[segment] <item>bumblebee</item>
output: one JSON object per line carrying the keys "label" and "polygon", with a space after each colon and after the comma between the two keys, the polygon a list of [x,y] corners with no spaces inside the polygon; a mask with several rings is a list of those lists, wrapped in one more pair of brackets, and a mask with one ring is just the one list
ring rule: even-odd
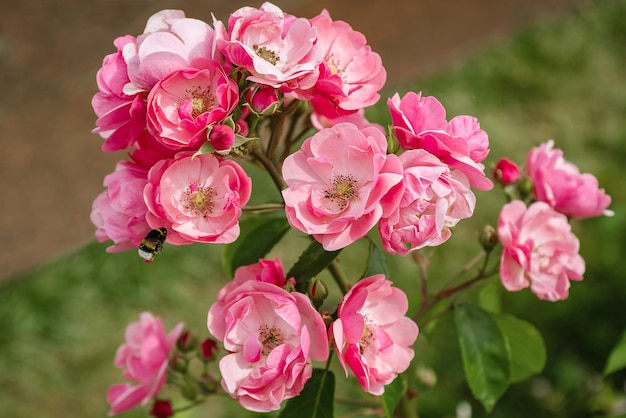
{"label": "bumblebee", "polygon": [[161,251],[166,239],[167,235],[167,228],[158,228],[150,231],[141,242],[138,248],[138,253],[141,258],[143,258],[146,263],[150,263]]}

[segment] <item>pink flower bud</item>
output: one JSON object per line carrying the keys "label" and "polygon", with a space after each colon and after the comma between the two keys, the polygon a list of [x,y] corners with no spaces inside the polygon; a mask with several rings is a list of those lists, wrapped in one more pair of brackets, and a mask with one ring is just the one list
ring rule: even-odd
{"label": "pink flower bud", "polygon": [[272,87],[260,87],[255,89],[251,89],[246,96],[249,108],[257,115],[268,116],[276,112],[280,105],[280,101],[277,94],[277,90]]}
{"label": "pink flower bud", "polygon": [[513,162],[506,158],[501,158],[498,162],[493,172],[494,181],[495,180],[500,182],[504,185],[508,185],[514,183],[518,181],[520,177],[520,170],[518,166]]}
{"label": "pink flower bud", "polygon": [[173,416],[174,414],[173,408],[170,402],[166,400],[162,400],[158,399],[160,400],[156,400],[150,412],[150,415],[156,418],[168,418]]}
{"label": "pink flower bud", "polygon": [[229,126],[225,125],[214,125],[209,134],[209,140],[215,149],[219,151],[226,150],[231,148],[235,141],[235,134],[233,130]]}

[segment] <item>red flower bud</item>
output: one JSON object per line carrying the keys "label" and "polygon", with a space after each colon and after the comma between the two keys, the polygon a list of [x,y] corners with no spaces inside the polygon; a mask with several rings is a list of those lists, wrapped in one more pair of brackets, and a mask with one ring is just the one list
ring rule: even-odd
{"label": "red flower bud", "polygon": [[518,181],[520,177],[520,170],[518,166],[513,162],[506,158],[501,158],[498,162],[493,172],[493,176],[495,180],[500,182],[504,185],[508,185],[514,183]]}
{"label": "red flower bud", "polygon": [[173,416],[174,414],[173,408],[170,402],[166,400],[157,399],[154,403],[150,412],[150,415],[156,418],[168,418]]}
{"label": "red flower bud", "polygon": [[206,361],[210,361],[213,357],[218,348],[216,341],[210,338],[208,338],[202,342],[201,347],[201,356],[202,360]]}

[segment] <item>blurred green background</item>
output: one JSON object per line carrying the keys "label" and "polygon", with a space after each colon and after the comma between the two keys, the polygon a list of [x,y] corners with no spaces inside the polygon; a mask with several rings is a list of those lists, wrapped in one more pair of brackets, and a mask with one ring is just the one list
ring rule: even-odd
{"label": "blurred green background", "polygon": [[[449,117],[462,113],[476,116],[490,136],[491,152],[487,167],[503,155],[522,164],[529,149],[551,138],[582,171],[593,173],[612,197],[615,216],[574,222],[574,231],[581,239],[581,253],[588,265],[584,281],[572,285],[569,300],[554,303],[540,301],[527,291],[509,294],[494,286],[504,310],[536,325],[545,339],[549,359],[544,372],[524,383],[513,385],[488,416],[472,397],[464,381],[460,355],[451,316],[444,317],[433,329],[423,330],[416,347],[416,364],[434,372],[438,383],[419,392],[420,417],[454,417],[459,406],[472,408],[472,417],[583,417],[626,416],[625,371],[601,378],[606,358],[626,328],[626,274],[621,263],[626,253],[626,191],[623,167],[626,161],[626,1],[606,0],[588,3],[566,18],[536,24],[444,73],[401,87],[399,93],[412,90],[435,96],[446,106]],[[137,319],[141,311],[150,311],[162,317],[168,330],[181,320],[200,336],[206,336],[206,312],[226,279],[221,267],[221,247],[213,246],[168,247],[153,265],[142,264],[134,251],[118,254],[105,254],[105,244],[93,244],[2,285],[0,294],[0,415],[14,418],[103,417],[109,411],[104,396],[109,385],[121,381],[120,372],[111,366],[116,348],[123,342],[125,325]],[[489,193],[477,192],[478,206],[474,219],[460,223],[451,240],[438,249],[429,273],[435,284],[444,281],[477,251],[475,236],[485,223],[494,224],[503,199],[497,189]],[[218,397],[181,417],[256,416],[239,408],[229,399]],[[410,259],[389,258],[392,279],[410,293],[418,270]],[[384,125],[389,121],[384,99],[369,114],[371,119]],[[362,271],[349,269],[359,256],[347,250],[342,260],[353,279]],[[339,407],[343,416],[368,416],[369,410]],[[285,263],[288,268],[296,255],[283,243],[273,254],[289,251]],[[351,389],[349,395],[370,402],[376,400]],[[135,409],[122,417],[145,417],[145,412]],[[395,92],[385,91],[383,98]]]}

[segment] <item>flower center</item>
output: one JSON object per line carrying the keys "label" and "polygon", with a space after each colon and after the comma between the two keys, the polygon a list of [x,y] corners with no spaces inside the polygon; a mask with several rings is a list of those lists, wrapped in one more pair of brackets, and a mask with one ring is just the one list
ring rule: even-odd
{"label": "flower center", "polygon": [[345,209],[350,202],[353,201],[359,197],[356,180],[350,175],[336,175],[332,181],[333,187],[329,188],[324,191],[324,197],[337,205],[341,211]]}
{"label": "flower center", "polygon": [[183,203],[183,207],[197,215],[206,216],[213,211],[214,205],[213,197],[216,195],[212,187],[206,187],[195,184],[191,184],[185,191],[185,195]]}
{"label": "flower center", "polygon": [[193,89],[189,89],[186,91],[187,95],[192,101],[192,112],[191,114],[193,118],[197,117],[201,114],[209,111],[216,107],[217,103],[216,97],[207,89],[203,90],[199,87],[194,87]]}
{"label": "flower center", "polygon": [[332,54],[327,56],[326,55],[325,60],[333,75],[340,74],[338,75],[343,76],[343,69],[341,69],[339,60],[336,60]]}
{"label": "flower center", "polygon": [[270,327],[266,325],[261,325],[259,332],[259,341],[262,346],[262,352],[263,356],[269,355],[272,350],[277,347],[283,343],[283,338],[281,330],[274,326]]}
{"label": "flower center", "polygon": [[276,65],[280,60],[280,56],[276,52],[269,49],[265,47],[261,47],[257,45],[253,45],[253,49],[258,56],[273,65]]}
{"label": "flower center", "polygon": [[361,356],[367,348],[375,341],[375,337],[373,333],[366,324],[363,332],[362,337],[359,343],[359,349]]}

